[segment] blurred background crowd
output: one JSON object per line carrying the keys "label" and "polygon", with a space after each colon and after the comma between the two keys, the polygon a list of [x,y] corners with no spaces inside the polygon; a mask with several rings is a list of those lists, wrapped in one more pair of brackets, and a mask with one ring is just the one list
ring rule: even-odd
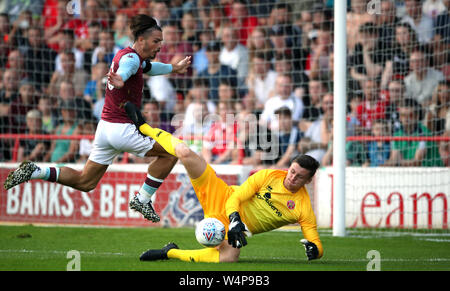
{"label": "blurred background crowd", "polygon": [[[86,161],[90,152],[92,139],[42,139],[39,135],[93,136],[102,110],[107,73],[116,52],[134,43],[127,24],[135,14],[148,14],[155,18],[162,28],[164,41],[155,61],[174,63],[189,55],[193,56],[192,67],[184,74],[145,77],[143,113],[149,124],[170,131],[183,138],[211,163],[252,165],[256,167],[286,167],[293,156],[299,152],[310,154],[325,166],[332,165],[333,141],[333,0],[314,1],[196,0],[189,1],[135,0],[5,0],[0,3],[0,132],[0,162],[19,162],[27,159],[39,162],[69,163]],[[347,136],[358,137],[346,143],[348,166],[450,166],[450,143],[449,50],[450,49],[449,0],[348,0],[347,18]],[[149,161],[132,156],[120,157],[118,162],[137,163]],[[19,140],[5,134],[28,134]],[[373,136],[385,137],[379,141],[368,138]]]}

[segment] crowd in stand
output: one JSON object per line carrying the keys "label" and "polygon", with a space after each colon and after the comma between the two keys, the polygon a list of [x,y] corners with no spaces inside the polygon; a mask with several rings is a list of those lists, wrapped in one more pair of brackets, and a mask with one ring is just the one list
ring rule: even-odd
{"label": "crowd in stand", "polygon": [[[183,138],[211,163],[251,165],[255,167],[286,167],[293,156],[298,152],[310,154],[325,166],[332,164],[333,144],[333,1],[219,0],[166,1],[156,0],[62,0],[8,1],[0,3],[0,133],[75,135],[93,135],[102,110],[107,73],[114,55],[121,49],[133,44],[128,25],[130,19],[141,12],[153,16],[162,28],[164,41],[155,61],[174,63],[189,55],[193,56],[192,67],[184,74],[145,77],[143,112],[149,124],[169,131]],[[380,0],[372,11],[368,5],[373,1],[350,0],[347,15],[347,136],[437,137],[435,139],[348,141],[346,147],[348,166],[450,166],[450,68],[449,63],[450,33],[448,0]],[[0,162],[28,160],[61,163],[85,161],[89,155],[91,139],[22,139],[15,155],[14,139],[0,138]],[[142,162],[138,157],[129,157],[128,162]]]}

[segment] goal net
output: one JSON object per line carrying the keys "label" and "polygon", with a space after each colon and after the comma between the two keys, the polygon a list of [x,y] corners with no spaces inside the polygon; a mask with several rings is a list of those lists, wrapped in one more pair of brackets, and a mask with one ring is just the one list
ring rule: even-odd
{"label": "goal net", "polygon": [[[175,64],[186,56],[192,56],[192,64],[186,73],[154,76],[144,75],[142,112],[149,124],[171,132],[183,139],[217,169],[217,173],[229,183],[239,183],[256,170],[269,167],[286,169],[294,156],[300,153],[311,155],[322,165],[309,189],[319,227],[333,227],[333,127],[334,25],[333,1],[249,1],[166,1],[48,0],[22,2],[6,1],[0,5],[0,177],[4,180],[8,172],[24,160],[55,165],[68,164],[80,170],[89,156],[97,123],[101,117],[108,72],[115,54],[120,50],[134,44],[134,37],[129,25],[134,15],[145,14],[155,17],[162,30],[163,41],[153,61]],[[351,0],[347,10],[346,151],[346,228],[436,229],[448,231],[450,192],[450,142],[449,45],[450,35],[448,1]],[[90,193],[82,193],[59,185],[36,181],[6,191],[1,189],[0,221],[38,223],[84,224],[128,226],[148,224],[127,209],[128,198],[139,190],[151,159],[125,153],[118,156],[97,188]],[[178,164],[158,192],[156,205],[162,216],[160,226],[193,225],[203,214],[182,166]]]}

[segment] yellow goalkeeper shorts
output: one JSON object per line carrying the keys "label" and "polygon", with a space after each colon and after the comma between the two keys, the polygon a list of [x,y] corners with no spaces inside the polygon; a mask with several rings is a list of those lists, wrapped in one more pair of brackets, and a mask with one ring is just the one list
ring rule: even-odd
{"label": "yellow goalkeeper shorts", "polygon": [[220,178],[216,174],[215,172],[209,164],[201,176],[195,179],[190,179],[194,190],[203,209],[205,218],[210,217],[216,218],[223,223],[227,233],[228,231],[229,219],[226,214],[225,205],[228,198],[232,193],[232,188],[228,185]]}

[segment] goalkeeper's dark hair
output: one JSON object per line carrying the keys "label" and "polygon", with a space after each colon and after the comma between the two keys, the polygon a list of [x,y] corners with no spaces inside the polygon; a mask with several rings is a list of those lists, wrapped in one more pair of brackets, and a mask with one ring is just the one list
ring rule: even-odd
{"label": "goalkeeper's dark hair", "polygon": [[135,41],[137,40],[139,36],[146,35],[150,33],[155,30],[163,31],[162,30],[160,26],[159,26],[157,22],[154,18],[144,14],[138,14],[131,19],[130,25],[130,29],[134,38],[134,42]]}
{"label": "goalkeeper's dark hair", "polygon": [[310,177],[313,177],[315,174],[316,170],[320,167],[320,163],[315,159],[309,155],[301,154],[299,155],[298,155],[292,160],[291,165],[292,163],[296,163],[299,165],[303,168],[307,169],[310,173]]}

